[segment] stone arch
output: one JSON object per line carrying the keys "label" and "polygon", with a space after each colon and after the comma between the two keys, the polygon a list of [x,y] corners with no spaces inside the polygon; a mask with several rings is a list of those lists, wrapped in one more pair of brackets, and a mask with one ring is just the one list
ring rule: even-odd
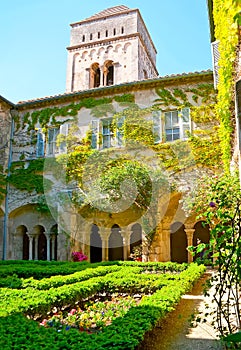
{"label": "stone arch", "polygon": [[[204,226],[204,221],[198,221],[194,226],[195,232],[194,230],[193,241],[193,246],[195,246],[198,244],[196,240],[200,239],[202,243],[208,244],[210,240],[210,228],[208,224],[205,224]],[[195,256],[194,255],[194,260],[201,256],[199,255]]]}
{"label": "stone arch", "polygon": [[140,224],[138,222],[131,227],[130,244],[130,253],[133,253],[133,249],[136,247],[140,246],[142,243],[142,228]]}
{"label": "stone arch", "polygon": [[89,56],[91,57],[89,58],[93,58],[96,53],[96,49],[92,49],[90,52]]}
{"label": "stone arch", "polygon": [[125,43],[125,44],[123,48],[124,53],[125,53],[131,48],[131,44],[132,43],[129,42]]}
{"label": "stone arch", "polygon": [[13,251],[14,249],[14,256],[16,260],[28,260],[29,258],[29,238],[27,234],[27,227],[24,225],[19,225],[16,229],[14,236]]}
{"label": "stone arch", "polygon": [[113,51],[113,47],[114,46],[110,45],[108,46],[107,47],[105,53],[110,53],[111,51],[112,49]]}
{"label": "stone arch", "polygon": [[171,257],[171,261],[180,263],[187,262],[188,262],[187,241],[187,237],[185,232],[183,223],[179,222],[176,222],[171,225],[170,230],[171,232],[170,237]]}
{"label": "stone arch", "polygon": [[100,67],[98,63],[96,62],[92,64],[90,68],[90,88],[99,87],[100,85]]}
{"label": "stone arch", "polygon": [[121,44],[117,44],[115,47],[114,51],[117,52],[119,52],[122,46]]}
{"label": "stone arch", "polygon": [[102,55],[105,51],[104,47],[103,47],[99,48],[99,50],[97,52],[97,56],[102,56]]}
{"label": "stone arch", "polygon": [[118,260],[122,260],[124,259],[123,246],[123,238],[121,234],[121,230],[119,226],[115,224],[115,225],[112,226],[111,231],[109,238],[108,244],[109,250],[108,256],[110,261]]}
{"label": "stone arch", "polygon": [[45,228],[41,225],[36,225],[33,229],[33,234],[34,238],[33,245],[33,258],[36,260],[47,260],[47,239],[45,233]]}
{"label": "stone arch", "polygon": [[99,232],[99,227],[95,224],[93,224],[91,228],[90,239],[90,261],[91,263],[98,262],[102,261],[102,241]]}
{"label": "stone arch", "polygon": [[87,55],[88,55],[88,51],[84,51],[81,56],[81,59],[86,59]]}

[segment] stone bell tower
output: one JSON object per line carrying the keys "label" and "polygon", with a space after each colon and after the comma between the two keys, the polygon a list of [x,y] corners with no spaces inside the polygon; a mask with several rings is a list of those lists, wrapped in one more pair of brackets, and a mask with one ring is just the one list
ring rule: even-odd
{"label": "stone bell tower", "polygon": [[67,49],[68,53],[66,92],[91,89],[91,88],[107,86],[157,77],[158,73],[156,67],[156,50],[149,33],[138,9],[131,9],[122,5],[109,8],[79,22],[71,24],[71,36],[70,45]]}

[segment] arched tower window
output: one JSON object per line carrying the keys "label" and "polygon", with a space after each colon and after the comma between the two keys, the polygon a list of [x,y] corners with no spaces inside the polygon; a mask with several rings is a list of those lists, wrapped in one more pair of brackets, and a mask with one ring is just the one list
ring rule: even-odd
{"label": "arched tower window", "polygon": [[99,87],[100,85],[100,71],[99,64],[97,63],[93,63],[90,68],[90,88]]}
{"label": "arched tower window", "polygon": [[109,86],[114,84],[114,70],[113,61],[106,61],[104,67],[104,86]]}

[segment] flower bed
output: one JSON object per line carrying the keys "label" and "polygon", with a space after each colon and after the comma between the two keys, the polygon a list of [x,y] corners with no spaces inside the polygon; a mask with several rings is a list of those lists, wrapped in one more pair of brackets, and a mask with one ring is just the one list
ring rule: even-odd
{"label": "flower bed", "polygon": [[47,328],[52,328],[58,331],[58,332],[72,328],[76,329],[90,333],[95,333],[101,331],[105,327],[110,325],[116,318],[124,316],[130,308],[136,306],[140,300],[140,296],[136,297],[136,298],[124,295],[125,296],[116,294],[109,298],[104,297],[97,299],[95,297],[94,299],[84,303],[81,307],[77,305],[76,308],[71,308],[67,310],[56,312],[56,310],[53,311],[53,316],[49,316],[47,319],[43,319],[39,324]]}

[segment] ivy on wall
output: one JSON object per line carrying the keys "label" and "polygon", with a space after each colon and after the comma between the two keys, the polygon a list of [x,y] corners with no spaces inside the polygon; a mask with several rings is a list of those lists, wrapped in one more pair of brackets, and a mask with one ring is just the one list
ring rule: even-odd
{"label": "ivy on wall", "polygon": [[0,166],[0,203],[1,203],[5,196],[6,190],[6,175],[4,173],[3,168],[4,167]]}
{"label": "ivy on wall", "polygon": [[231,139],[233,131],[233,125],[232,120],[234,112],[233,100],[234,88],[233,79],[234,69],[234,65],[236,58],[236,49],[238,42],[238,30],[237,21],[240,10],[240,1],[226,0],[213,0],[213,14],[215,26],[215,36],[219,43],[219,47],[220,58],[218,63],[219,69],[218,93],[217,98],[216,113],[219,119],[220,123],[219,135],[221,143],[222,157],[225,171],[229,173],[232,146],[231,145]]}
{"label": "ivy on wall", "polygon": [[44,188],[47,189],[51,187],[51,181],[46,178],[43,184],[43,175],[44,159],[37,159],[29,161],[28,168],[25,168],[26,163],[21,161],[14,162],[11,167],[11,173],[9,177],[9,183],[15,187],[20,190],[24,190],[30,192],[36,191],[38,193],[44,193]]}
{"label": "ivy on wall", "polygon": [[[96,117],[111,114],[113,118],[112,126],[114,133],[121,132],[124,142],[133,141],[152,148],[160,162],[161,166],[172,172],[177,172],[192,165],[202,165],[213,168],[216,163],[220,164],[220,152],[218,139],[214,136],[218,133],[210,132],[210,127],[216,126],[216,119],[214,106],[216,96],[212,84],[200,84],[195,88],[177,88],[171,89],[161,88],[156,91],[159,97],[151,107],[141,109],[134,102],[134,95],[130,94],[118,95],[111,98],[96,99],[90,98],[82,100],[80,103],[59,107],[48,108],[30,113],[26,113],[23,119],[24,124],[28,125],[28,131],[34,130],[36,122],[40,124],[43,129],[50,125],[62,124],[55,119],[59,116],[75,118],[81,108],[91,108],[91,114]],[[190,134],[188,142],[179,140],[171,143],[154,143],[152,112],[157,110],[165,111],[170,105],[174,108],[180,109],[188,106],[191,110],[191,119],[197,124],[208,124],[205,130],[200,129],[194,133]],[[82,184],[83,168],[89,157],[100,157],[99,152],[91,149],[91,130],[87,131],[87,136],[76,145],[75,129],[70,128],[69,133],[65,140],[69,154],[58,155],[57,162],[65,172],[67,181],[77,181],[81,188]],[[14,162],[9,180],[12,185],[21,190],[34,191],[40,194],[44,193],[42,172],[45,159],[30,160],[28,167],[24,167],[25,162]],[[116,113],[113,107],[113,100],[126,107],[120,112]],[[64,135],[59,135],[57,142],[62,143]],[[199,107],[197,103],[203,103]],[[111,167],[115,166],[112,161]],[[190,154],[190,147],[193,152]],[[51,187],[51,181],[48,186]]]}
{"label": "ivy on wall", "polygon": [[[119,103],[134,103],[134,95],[130,94],[124,94],[122,95],[118,95],[111,98],[94,99],[93,97],[83,99],[78,103],[72,103],[68,105],[61,107],[54,107],[42,109],[37,111],[33,111],[32,113],[28,112],[23,116],[23,126],[27,126],[28,131],[34,130],[35,126],[39,123],[42,128],[46,128],[50,124],[54,126],[60,125],[63,123],[56,120],[57,117],[68,117],[69,119],[63,121],[65,122],[69,120],[75,120],[74,117],[77,117],[78,111],[84,108],[91,109],[94,116],[100,117],[108,113],[114,112],[112,104],[113,100]],[[18,127],[20,124],[18,121]]]}

